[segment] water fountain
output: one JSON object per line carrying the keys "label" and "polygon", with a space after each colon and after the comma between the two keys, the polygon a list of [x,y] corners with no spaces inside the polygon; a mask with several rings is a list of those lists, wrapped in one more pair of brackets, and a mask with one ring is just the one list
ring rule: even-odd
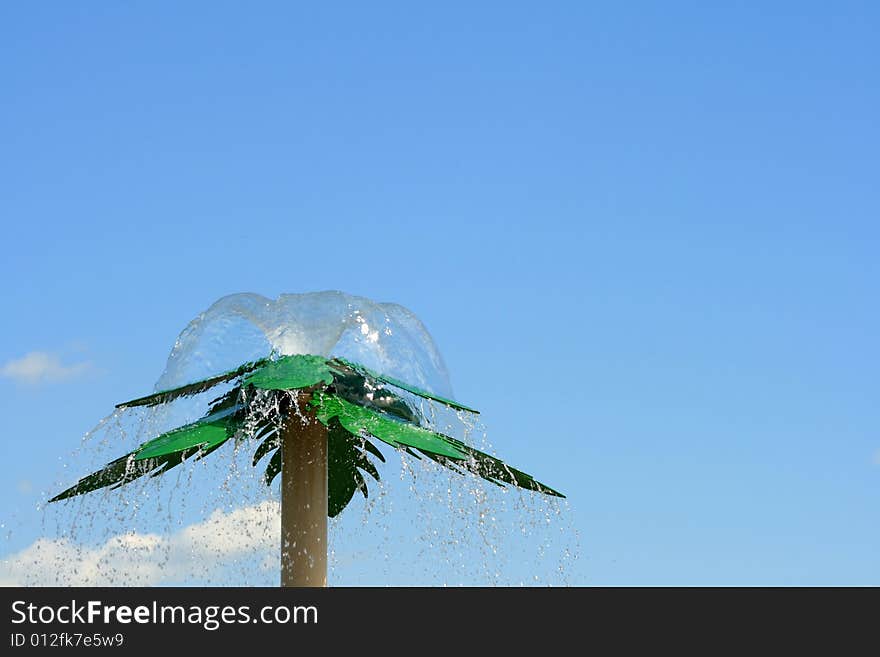
{"label": "water fountain", "polygon": [[337,292],[283,295],[274,301],[252,293],[226,296],[197,317],[181,332],[154,393],[116,406],[119,412],[147,408],[160,411],[180,401],[200,399],[203,393],[220,391],[200,418],[163,431],[52,498],[53,503],[104,488],[116,488],[146,476],[159,476],[189,460],[199,460],[231,441],[238,446],[254,443],[253,466],[267,458],[264,480],[268,485],[281,476],[281,586],[324,586],[327,581],[327,518],[340,515],[358,491],[368,496],[365,474],[379,482],[375,460],[386,460],[376,442],[397,449],[404,458],[427,459],[457,473],[475,476],[499,486],[508,485],[560,498],[562,494],[461,439],[438,430],[444,412],[465,424],[478,412],[453,400],[443,359],[422,323],[406,308]]}

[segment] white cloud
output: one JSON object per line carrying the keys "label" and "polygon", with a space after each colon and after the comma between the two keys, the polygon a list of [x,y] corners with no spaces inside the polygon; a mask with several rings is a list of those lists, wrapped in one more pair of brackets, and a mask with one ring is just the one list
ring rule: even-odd
{"label": "white cloud", "polygon": [[176,584],[194,579],[221,579],[223,570],[242,557],[262,571],[277,567],[280,535],[280,514],[278,501],[265,501],[255,505],[227,512],[216,510],[204,521],[184,528],[171,535],[128,533],[114,536],[96,547],[79,545],[67,538],[48,539],[42,537],[26,548],[0,561],[0,585],[5,586],[118,586]]}
{"label": "white cloud", "polygon": [[42,351],[33,351],[18,359],[10,360],[0,368],[0,375],[21,383],[31,384],[50,383],[67,381],[77,377],[88,371],[92,366],[90,362],[83,362],[66,365],[62,363],[58,355]]}

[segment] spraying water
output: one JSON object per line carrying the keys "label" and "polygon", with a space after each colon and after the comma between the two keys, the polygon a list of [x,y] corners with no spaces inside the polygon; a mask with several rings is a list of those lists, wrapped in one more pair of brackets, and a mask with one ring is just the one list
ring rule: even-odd
{"label": "spraying water", "polygon": [[171,352],[165,371],[156,383],[156,390],[167,389],[235,368],[240,364],[273,354],[284,355],[306,354],[342,356],[376,370],[444,396],[453,396],[448,373],[440,353],[424,325],[411,311],[397,304],[382,303],[336,291],[298,294],[283,294],[275,301],[257,294],[234,294],[222,298],[190,322],[180,335]]}
{"label": "spraying water", "polygon": [[[27,584],[92,585],[172,584],[275,585],[278,571],[278,487],[266,489],[250,462],[253,447],[236,443],[223,447],[225,457],[188,461],[173,474],[155,479],[147,477],[116,490],[80,497],[45,511],[42,539],[4,561],[0,578]],[[565,519],[565,502],[487,483],[478,477],[450,472],[414,455],[404,455],[396,477],[387,463],[382,479],[366,501],[354,503],[330,524],[330,583],[359,584],[564,584],[570,561],[577,557],[577,536]],[[337,292],[281,295],[276,301],[254,294],[227,295],[191,321],[178,337],[155,389],[164,390],[233,369],[242,363],[274,355],[312,354],[344,357],[447,398],[453,395],[443,358],[423,324],[406,308]],[[113,413],[84,438],[80,448],[65,464],[65,471],[83,472],[166,430],[199,417],[208,403],[205,393],[150,409],[127,409]],[[425,424],[489,451],[484,428],[473,416],[412,397]]]}

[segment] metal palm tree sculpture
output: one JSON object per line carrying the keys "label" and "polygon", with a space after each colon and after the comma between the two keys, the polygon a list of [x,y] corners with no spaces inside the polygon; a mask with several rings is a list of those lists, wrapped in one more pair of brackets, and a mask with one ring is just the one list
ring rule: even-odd
{"label": "metal palm tree sculpture", "polygon": [[379,473],[369,456],[385,461],[373,439],[417,457],[422,455],[456,472],[468,471],[498,485],[507,484],[554,496],[563,495],[500,460],[451,437],[421,426],[418,411],[397,389],[435,401],[459,411],[477,412],[452,400],[435,395],[345,359],[310,355],[293,355],[247,363],[230,372],[120,404],[116,408],[159,405],[183,396],[201,393],[221,383],[233,382],[232,389],[211,402],[208,413],[197,421],[162,434],[84,478],[49,501],[53,502],[107,487],[115,488],[146,475],[161,475],[190,457],[202,458],[232,439],[257,441],[253,465],[270,455],[264,478],[268,485],[281,473],[281,509],[282,533],[281,586],[326,586],[327,518],[340,514],[357,492],[368,495],[364,472],[379,481]]}

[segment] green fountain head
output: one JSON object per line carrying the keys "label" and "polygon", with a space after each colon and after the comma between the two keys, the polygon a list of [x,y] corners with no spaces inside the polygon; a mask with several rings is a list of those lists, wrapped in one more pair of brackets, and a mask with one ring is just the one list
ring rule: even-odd
{"label": "green fountain head", "polygon": [[[256,441],[254,464],[272,453],[264,476],[269,485],[281,470],[279,430],[301,407],[295,400],[302,399],[306,408],[328,429],[328,510],[331,518],[341,512],[359,489],[365,496],[368,492],[361,470],[378,480],[379,475],[368,455],[384,460],[373,439],[409,453],[425,456],[455,471],[467,470],[491,482],[508,484],[555,496],[561,494],[527,474],[452,437],[421,426],[419,413],[397,390],[440,403],[461,412],[478,413],[473,409],[341,358],[327,358],[315,355],[293,355],[259,360],[216,376],[120,404],[119,408],[153,406],[198,393],[224,382],[234,382],[232,389],[213,401],[206,415],[195,422],[162,434],[78,482],[53,498],[52,502],[107,487],[116,487],[146,475],[160,475],[191,457],[202,458],[233,438]],[[258,421],[252,423],[251,404],[260,399]],[[274,397],[274,403],[265,404],[267,394]]]}

